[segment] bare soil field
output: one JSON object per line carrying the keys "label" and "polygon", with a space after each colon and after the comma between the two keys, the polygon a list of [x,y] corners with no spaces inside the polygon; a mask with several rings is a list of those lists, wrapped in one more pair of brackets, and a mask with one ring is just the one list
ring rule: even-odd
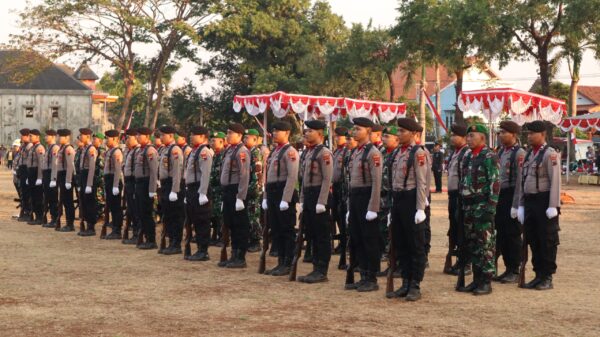
{"label": "bare soil field", "polygon": [[[576,199],[576,204],[563,206],[557,272],[554,281],[555,289],[550,291],[521,290],[514,285],[494,285],[493,294],[480,297],[454,292],[455,278],[441,273],[447,248],[447,194],[434,194],[432,205],[432,249],[429,268],[422,284],[423,299],[415,303],[384,299],[385,279],[380,279],[380,291],[360,294],[343,290],[345,273],[336,269],[339,256],[333,256],[328,282],[315,285],[293,283],[284,278],[259,275],[257,269],[259,257],[257,253],[248,255],[248,268],[244,270],[225,270],[217,267],[218,248],[210,247],[211,261],[198,263],[184,261],[182,256],[166,256],[94,237],[82,237],[13,221],[10,217],[17,212],[10,172],[2,168],[0,172],[0,336],[342,336],[346,335],[365,336],[600,336],[600,187],[572,185],[562,188]],[[310,271],[310,264],[300,264],[298,274],[302,275]],[[275,264],[275,258],[268,258],[268,266]],[[533,276],[529,264],[528,279]]]}

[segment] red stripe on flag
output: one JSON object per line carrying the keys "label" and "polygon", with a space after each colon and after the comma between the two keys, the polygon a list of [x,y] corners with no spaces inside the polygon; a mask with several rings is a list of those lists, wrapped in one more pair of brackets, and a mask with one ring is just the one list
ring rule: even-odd
{"label": "red stripe on flag", "polygon": [[443,128],[445,131],[446,132],[448,131],[446,126],[442,120],[442,119],[435,107],[431,101],[429,96],[428,95],[425,90],[423,90],[424,94],[424,95],[426,98],[426,102],[431,111],[434,113],[438,122]]}

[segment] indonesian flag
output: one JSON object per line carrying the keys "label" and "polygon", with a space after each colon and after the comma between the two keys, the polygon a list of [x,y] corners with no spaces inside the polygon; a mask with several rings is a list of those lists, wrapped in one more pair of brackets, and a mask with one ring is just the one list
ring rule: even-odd
{"label": "indonesian flag", "polygon": [[577,139],[575,133],[576,132],[571,132],[573,131],[569,132],[570,133],[570,137],[572,142],[574,145],[577,144]]}

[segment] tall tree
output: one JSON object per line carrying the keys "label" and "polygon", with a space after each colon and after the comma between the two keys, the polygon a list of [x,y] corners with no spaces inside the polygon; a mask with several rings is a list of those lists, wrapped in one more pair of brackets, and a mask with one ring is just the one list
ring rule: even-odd
{"label": "tall tree", "polygon": [[142,8],[139,19],[151,42],[158,46],[158,53],[150,60],[149,75],[149,88],[144,125],[155,128],[158,117],[158,113],[162,105],[163,96],[165,87],[162,81],[165,70],[175,53],[182,57],[195,59],[195,51],[194,46],[201,41],[197,31],[215,16],[209,12],[209,8],[218,1],[212,0],[199,1],[185,0],[147,0]]}
{"label": "tall tree", "polygon": [[53,58],[69,54],[81,53],[90,58],[96,58],[108,61],[120,72],[124,83],[123,92],[119,93],[123,98],[123,103],[116,125],[118,129],[122,127],[129,110],[135,80],[134,65],[137,59],[137,55],[134,51],[134,43],[144,41],[145,37],[138,24],[144,1],[138,0],[43,0],[39,5],[29,5],[20,15],[23,33],[11,36],[13,43],[20,48],[35,50],[48,57]]}

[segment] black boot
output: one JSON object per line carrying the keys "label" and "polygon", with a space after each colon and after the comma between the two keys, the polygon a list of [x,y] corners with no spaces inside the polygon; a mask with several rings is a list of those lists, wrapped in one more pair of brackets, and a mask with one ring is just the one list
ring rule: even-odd
{"label": "black boot", "polygon": [[199,249],[196,253],[191,256],[188,257],[187,260],[192,261],[206,261],[210,260],[208,252],[208,245],[201,245]]}
{"label": "black boot", "polygon": [[416,281],[411,281],[410,284],[408,292],[406,296],[406,300],[409,301],[416,301],[420,299],[421,297],[420,287],[420,283]]}
{"label": "black boot", "polygon": [[491,294],[492,292],[492,288],[490,280],[481,280],[478,285],[476,289],[473,290],[473,295],[484,295]]}
{"label": "black boot", "polygon": [[246,261],[245,259],[246,249],[237,249],[237,254],[233,261],[227,264],[226,268],[238,269],[242,268],[246,268]]}
{"label": "black boot", "polygon": [[59,232],[71,232],[75,231],[74,226],[75,225],[71,222],[72,223],[67,223],[66,226],[63,227],[59,229]]}
{"label": "black boot", "polygon": [[478,287],[480,279],[480,274],[479,270],[475,268],[474,270],[473,268],[473,280],[469,285],[462,287],[458,287],[457,286],[456,291],[461,292],[472,292]]}
{"label": "black boot", "polygon": [[504,273],[497,275],[493,277],[492,276],[492,281],[497,282],[501,282],[501,281],[509,272],[508,268]]}
{"label": "black boot", "polygon": [[114,226],[110,234],[105,237],[106,240],[118,240],[122,239],[121,230],[121,228],[114,228]]}
{"label": "black boot", "polygon": [[379,288],[376,277],[374,272],[366,272],[365,275],[366,277],[366,281],[360,286],[356,289],[359,292],[369,292],[378,290]]}
{"label": "black boot", "polygon": [[547,277],[543,277],[541,282],[536,285],[535,288],[537,290],[548,290],[553,289],[552,276],[545,276]]}
{"label": "black boot", "polygon": [[233,262],[237,253],[237,249],[232,249],[231,252],[231,254],[228,260],[222,261],[221,260],[218,264],[218,267],[224,268],[225,267],[230,263]]}
{"label": "black boot", "polygon": [[504,284],[517,283],[519,274],[518,270],[509,270],[511,269],[507,270],[505,274],[500,280],[501,283]]}
{"label": "black boot", "polygon": [[403,278],[401,287],[397,290],[389,293],[386,293],[386,297],[389,298],[401,298],[406,297],[409,291],[410,280],[408,279],[404,279]]}
{"label": "black boot", "polygon": [[252,241],[250,242],[248,247],[247,252],[251,253],[255,253],[260,251],[262,250],[261,245],[259,240],[255,240],[257,241]]}
{"label": "black boot", "polygon": [[361,279],[357,282],[346,284],[345,285],[345,290],[356,290],[361,287],[361,286],[367,282],[365,275],[363,272],[360,273]]}
{"label": "black boot", "polygon": [[278,270],[283,267],[284,262],[284,258],[283,256],[279,257],[278,255],[278,261],[277,265],[273,268],[271,269],[265,270],[264,274],[266,275],[270,275],[274,272]]}
{"label": "black boot", "polygon": [[536,274],[535,278],[529,282],[523,285],[523,288],[526,289],[535,289],[537,285],[541,283],[543,280],[541,276],[537,274]]}
{"label": "black boot", "polygon": [[272,277],[273,276],[282,276],[289,275],[291,271],[291,260],[292,259],[287,256],[286,256],[282,258],[282,264],[280,268],[271,272]]}
{"label": "black boot", "polygon": [[90,236],[94,236],[96,235],[95,228],[95,224],[88,224],[87,229],[80,235],[86,237]]}
{"label": "black boot", "polygon": [[173,255],[180,254],[182,253],[181,246],[181,242],[178,240],[174,240],[170,246],[166,249],[163,252],[164,255]]}

